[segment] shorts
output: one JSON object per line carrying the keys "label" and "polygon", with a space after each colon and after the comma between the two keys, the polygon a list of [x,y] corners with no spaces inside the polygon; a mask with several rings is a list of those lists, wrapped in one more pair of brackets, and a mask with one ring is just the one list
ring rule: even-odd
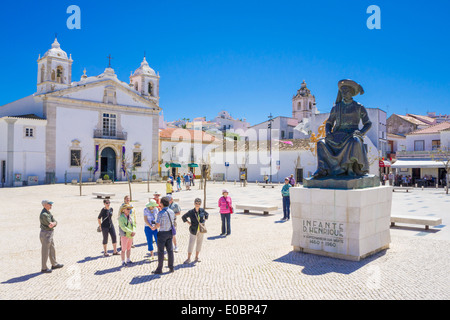
{"label": "shorts", "polygon": [[131,239],[125,236],[122,236],[121,239],[121,247],[122,251],[124,251],[131,250],[132,242],[133,244],[133,239]]}

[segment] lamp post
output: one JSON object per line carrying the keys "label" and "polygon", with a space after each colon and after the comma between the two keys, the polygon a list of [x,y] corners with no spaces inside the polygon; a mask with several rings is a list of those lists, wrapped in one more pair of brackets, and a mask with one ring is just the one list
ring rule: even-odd
{"label": "lamp post", "polygon": [[270,183],[272,183],[272,149],[271,138],[271,134],[273,118],[272,114],[270,113],[269,117],[268,115],[269,120],[268,123],[269,135],[269,139],[270,157]]}

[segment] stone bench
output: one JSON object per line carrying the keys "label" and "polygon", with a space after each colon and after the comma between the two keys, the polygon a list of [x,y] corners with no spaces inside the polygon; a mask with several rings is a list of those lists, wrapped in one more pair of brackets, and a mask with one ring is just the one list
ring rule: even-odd
{"label": "stone bench", "polygon": [[269,211],[274,211],[278,209],[278,207],[276,206],[265,206],[261,205],[243,204],[237,204],[235,209],[239,209],[244,210],[244,213],[248,213],[251,211],[262,211],[264,215],[270,214],[269,213]]}
{"label": "stone bench", "polygon": [[96,196],[98,197],[96,198],[103,199],[101,198],[107,199],[111,199],[109,198],[116,195],[112,193],[100,192],[93,192],[95,193],[91,193]]}
{"label": "stone bench", "polygon": [[268,187],[274,188],[274,187],[278,185],[272,184],[261,184],[261,185],[263,188]]}
{"label": "stone bench", "polygon": [[411,187],[393,187],[393,192],[396,192],[394,191],[399,190],[409,192],[409,190],[413,190],[413,188]]}
{"label": "stone bench", "polygon": [[431,226],[436,226],[442,224],[442,218],[429,216],[422,216],[402,215],[391,215],[390,222],[391,220],[391,227],[396,225],[394,224],[397,223],[414,224],[425,225],[425,229],[428,230],[430,225]]}

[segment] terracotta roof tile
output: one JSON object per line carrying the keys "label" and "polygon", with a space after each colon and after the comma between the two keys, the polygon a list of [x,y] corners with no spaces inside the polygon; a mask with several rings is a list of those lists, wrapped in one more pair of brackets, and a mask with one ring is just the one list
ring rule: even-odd
{"label": "terracotta roof tile", "polygon": [[442,122],[437,124],[429,126],[426,128],[417,130],[410,133],[407,135],[424,134],[433,134],[438,133],[443,130],[449,129],[450,127],[450,122]]}
{"label": "terracotta roof tile", "polygon": [[213,142],[217,140],[214,136],[204,132],[205,131],[198,130],[179,128],[165,128],[167,129],[160,130],[159,134],[160,138],[165,139],[172,139],[175,141],[191,138],[191,141],[200,141],[208,143]]}

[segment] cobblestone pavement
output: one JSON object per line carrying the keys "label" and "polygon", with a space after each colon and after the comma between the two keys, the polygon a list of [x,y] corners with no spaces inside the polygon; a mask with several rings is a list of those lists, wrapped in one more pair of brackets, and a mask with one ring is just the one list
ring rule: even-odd
{"label": "cobblestone pavement", "polygon": [[[142,211],[152,192],[148,193],[146,184],[133,184],[133,203],[138,213],[138,230],[135,240],[136,248],[132,249],[133,266],[121,268],[120,256],[102,257],[101,234],[96,232],[98,214],[103,204],[91,194],[97,191],[113,192],[112,205],[116,215],[124,195],[128,193],[128,184],[88,185],[83,187],[83,195],[79,197],[79,187],[71,185],[51,185],[0,189],[1,212],[0,221],[2,256],[0,263],[0,299],[205,299],[255,299],[259,300],[322,299],[450,299],[449,252],[450,195],[445,195],[442,190],[415,190],[410,193],[394,192],[393,197],[393,212],[401,214],[437,215],[443,217],[443,224],[426,231],[421,226],[397,226],[391,229],[391,245],[389,249],[358,262],[349,261],[293,252],[291,244],[292,228],[291,222],[282,222],[280,186],[265,188],[253,184],[243,187],[230,183],[212,183],[208,184],[207,209],[211,216],[207,223],[208,230],[200,257],[202,262],[186,265],[182,263],[187,257],[188,225],[178,221],[178,236],[179,252],[175,254],[175,272],[170,274],[165,266],[163,275],[151,275],[157,263],[145,260],[147,250]],[[48,274],[40,274],[39,214],[41,210],[40,201],[45,198],[55,201],[52,212],[58,222],[54,237],[58,262],[65,266]],[[228,188],[235,204],[241,202],[277,204],[279,209],[269,215],[236,213],[231,216],[232,235],[225,238],[219,236],[221,223],[216,203],[224,187]],[[204,196],[197,184],[192,190],[175,193],[184,212],[193,207],[193,198]],[[165,191],[163,184],[151,183],[151,190]]]}

